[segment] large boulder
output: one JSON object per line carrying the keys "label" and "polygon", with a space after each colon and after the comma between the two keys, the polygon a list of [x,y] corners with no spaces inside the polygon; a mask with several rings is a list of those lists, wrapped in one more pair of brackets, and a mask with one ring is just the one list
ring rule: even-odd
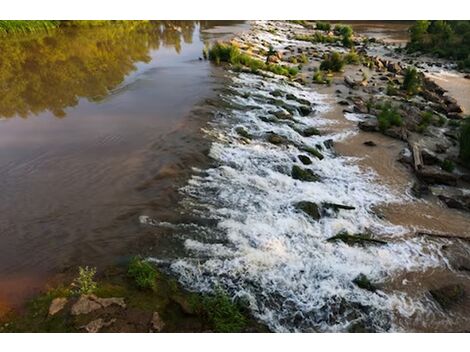
{"label": "large boulder", "polygon": [[457,175],[443,170],[436,166],[432,166],[424,165],[420,169],[416,170],[417,176],[420,180],[430,184],[443,184],[453,186],[457,185]]}
{"label": "large boulder", "polygon": [[315,220],[319,220],[321,216],[318,205],[312,202],[308,201],[302,201],[295,204],[296,208],[302,211],[311,217]]}
{"label": "large boulder", "polygon": [[430,290],[429,292],[436,302],[444,309],[450,308],[461,301],[465,296],[465,291],[462,285],[458,284],[451,284],[438,289]]}
{"label": "large boulder", "polygon": [[292,166],[291,174],[292,178],[298,180],[309,182],[316,182],[320,180],[319,176],[315,174],[312,170],[308,169],[304,169],[297,165]]}

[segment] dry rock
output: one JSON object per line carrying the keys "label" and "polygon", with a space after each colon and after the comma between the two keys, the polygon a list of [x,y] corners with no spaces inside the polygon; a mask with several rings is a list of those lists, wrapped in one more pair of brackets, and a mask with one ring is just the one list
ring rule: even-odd
{"label": "dry rock", "polygon": [[151,330],[155,332],[161,332],[165,326],[165,324],[161,318],[158,312],[154,312],[152,317],[151,324]]}
{"label": "dry rock", "polygon": [[54,315],[63,309],[67,302],[67,298],[62,297],[58,297],[58,298],[53,299],[49,308],[49,314],[50,316]]}

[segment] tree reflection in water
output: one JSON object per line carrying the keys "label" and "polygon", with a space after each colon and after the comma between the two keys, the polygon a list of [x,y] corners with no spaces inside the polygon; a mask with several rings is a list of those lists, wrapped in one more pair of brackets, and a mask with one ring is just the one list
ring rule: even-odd
{"label": "tree reflection in water", "polygon": [[65,117],[65,108],[76,106],[82,97],[92,101],[99,101],[105,97],[122,82],[127,74],[134,70],[136,62],[150,62],[150,51],[162,47],[173,47],[179,54],[182,42],[191,43],[193,32],[197,23],[193,21],[121,21],[117,23],[108,23],[98,26],[83,26],[65,27],[49,33],[22,36],[0,37],[0,117],[10,117],[19,116],[24,118],[46,111],[52,112],[57,118]]}

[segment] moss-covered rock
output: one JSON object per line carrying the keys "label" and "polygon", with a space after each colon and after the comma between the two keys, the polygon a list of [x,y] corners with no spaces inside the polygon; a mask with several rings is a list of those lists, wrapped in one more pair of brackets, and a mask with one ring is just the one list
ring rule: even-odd
{"label": "moss-covered rock", "polygon": [[367,276],[361,273],[353,280],[353,283],[357,285],[359,288],[367,290],[371,292],[375,292],[377,289],[377,288],[367,277]]}
{"label": "moss-covered rock", "polygon": [[296,208],[302,211],[311,217],[315,220],[319,220],[321,217],[318,205],[312,202],[308,201],[302,201],[295,204]]}
{"label": "moss-covered rock", "polygon": [[329,242],[341,242],[345,243],[349,245],[364,245],[368,244],[383,245],[388,243],[381,240],[375,239],[366,234],[357,234],[351,235],[344,231],[326,240]]}
{"label": "moss-covered rock", "polygon": [[298,154],[298,158],[304,165],[308,165],[312,164],[312,161],[308,156],[300,154],[299,156]]}
{"label": "moss-covered rock", "polygon": [[272,133],[268,133],[266,137],[268,142],[275,145],[279,145],[283,144],[287,141],[286,138],[275,133],[271,132]]}
{"label": "moss-covered rock", "polygon": [[297,165],[292,166],[291,175],[293,179],[309,182],[316,182],[320,180],[319,176],[315,174],[312,170],[308,169],[304,169]]}
{"label": "moss-covered rock", "polygon": [[342,209],[345,210],[354,210],[355,208],[356,207],[352,206],[341,204],[327,202],[323,202],[322,205],[322,207],[326,209],[330,209],[336,212],[337,212]]}
{"label": "moss-covered rock", "polygon": [[321,134],[319,130],[317,128],[313,127],[308,127],[310,128],[307,128],[302,131],[301,130],[301,135],[305,137],[309,137],[315,135],[319,135]]}
{"label": "moss-covered rock", "polygon": [[322,153],[316,148],[310,147],[303,147],[302,150],[314,156],[320,160],[324,159],[324,157]]}
{"label": "moss-covered rock", "polygon": [[249,133],[245,128],[240,126],[240,127],[235,128],[235,130],[237,133],[239,135],[244,138],[249,139],[253,138],[252,137]]}

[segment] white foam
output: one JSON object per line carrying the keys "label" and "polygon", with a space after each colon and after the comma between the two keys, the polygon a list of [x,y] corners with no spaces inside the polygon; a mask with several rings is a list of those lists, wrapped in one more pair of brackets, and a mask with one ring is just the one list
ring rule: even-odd
{"label": "white foam", "polygon": [[[208,228],[206,239],[187,239],[184,244],[190,255],[171,263],[171,269],[185,286],[205,293],[221,286],[232,295],[246,298],[254,315],[276,331],[344,331],[355,320],[364,319],[378,330],[402,330],[393,317],[417,317],[425,320],[430,313],[425,297],[411,297],[401,291],[371,292],[359,288],[351,281],[362,272],[375,282],[385,282],[395,275],[410,271],[416,271],[447,265],[439,245],[421,238],[403,240],[401,236],[408,230],[378,218],[372,209],[381,204],[401,201],[403,197],[380,185],[373,171],[359,169],[354,158],[337,156],[325,147],[322,151],[325,157],[322,161],[313,158],[313,165],[305,166],[320,176],[322,182],[300,182],[289,175],[293,164],[301,165],[297,159],[297,154],[304,154],[296,145],[314,146],[329,139],[344,139],[357,132],[352,129],[336,134],[324,134],[320,136],[304,137],[297,133],[293,127],[326,125],[329,121],[322,116],[329,108],[324,96],[298,85],[292,85],[280,78],[268,79],[249,74],[239,74],[232,77],[233,88],[238,95],[225,95],[224,99],[243,106],[254,106],[258,108],[247,111],[235,108],[220,115],[212,125],[210,135],[214,140],[209,154],[218,166],[205,171],[203,175],[195,175],[181,191],[207,211],[202,215],[218,221],[215,232],[224,234],[224,241],[215,242]],[[254,99],[253,95],[272,97],[268,94],[276,89],[310,101],[317,112],[308,118],[297,116],[299,122],[292,126],[283,123],[275,124],[261,121],[273,107],[266,102]],[[294,204],[306,200],[318,203],[331,202],[354,206],[355,210],[340,210],[337,215],[324,217],[315,222],[305,214],[296,210]],[[390,243],[384,246],[353,247],[340,243],[330,243],[325,240],[343,230],[353,233],[372,232],[375,236],[388,239]],[[262,137],[270,130],[286,137],[296,144],[287,146],[272,146]],[[242,126],[256,137],[248,145],[234,131],[233,126]]]}

